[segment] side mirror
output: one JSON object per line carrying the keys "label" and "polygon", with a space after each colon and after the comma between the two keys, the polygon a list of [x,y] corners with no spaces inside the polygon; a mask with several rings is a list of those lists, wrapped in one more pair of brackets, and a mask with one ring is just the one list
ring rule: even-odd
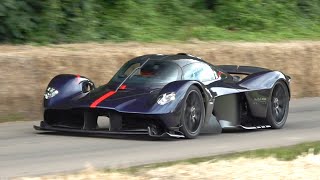
{"label": "side mirror", "polygon": [[82,92],[85,93],[92,91],[94,88],[95,90],[95,84],[94,86],[93,82],[89,81],[84,81],[82,84]]}
{"label": "side mirror", "polygon": [[227,75],[225,73],[221,73],[220,75],[221,79],[223,79],[227,78]]}
{"label": "side mirror", "polygon": [[233,75],[235,76],[231,76],[233,77],[233,81],[237,82],[241,81],[241,77],[236,75]]}

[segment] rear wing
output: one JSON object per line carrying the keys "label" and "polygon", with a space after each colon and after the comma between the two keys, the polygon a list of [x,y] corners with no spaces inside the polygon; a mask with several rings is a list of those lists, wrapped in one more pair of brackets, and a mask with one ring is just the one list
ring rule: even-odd
{"label": "rear wing", "polygon": [[245,66],[229,65],[219,65],[215,67],[217,67],[221,69],[221,70],[230,74],[235,74],[248,75],[260,72],[271,71],[270,69],[263,68],[259,67],[249,66]]}

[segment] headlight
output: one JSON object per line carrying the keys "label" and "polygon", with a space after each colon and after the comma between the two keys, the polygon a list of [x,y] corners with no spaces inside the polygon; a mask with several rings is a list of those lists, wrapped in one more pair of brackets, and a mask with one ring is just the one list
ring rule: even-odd
{"label": "headlight", "polygon": [[55,96],[59,93],[58,90],[55,89],[51,87],[48,87],[44,95],[45,99],[49,99]]}
{"label": "headlight", "polygon": [[165,93],[159,96],[158,100],[157,101],[158,104],[160,105],[164,105],[174,100],[175,100],[175,93],[173,92],[169,93]]}

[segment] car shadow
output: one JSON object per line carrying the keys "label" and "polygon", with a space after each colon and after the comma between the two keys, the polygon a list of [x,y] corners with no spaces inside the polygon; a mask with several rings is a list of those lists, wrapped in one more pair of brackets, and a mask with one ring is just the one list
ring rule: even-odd
{"label": "car shadow", "polygon": [[[42,135],[63,136],[81,137],[84,138],[98,138],[113,139],[122,140],[143,141],[164,141],[168,142],[172,141],[191,140],[189,139],[182,138],[166,137],[153,137],[146,135],[122,135],[92,134],[83,133],[75,132],[60,132],[46,131],[44,132],[36,132],[36,134]],[[253,129],[249,130],[243,129],[222,129],[222,134],[245,134],[266,131],[271,129]],[[217,134],[218,133],[212,133],[208,132],[210,133],[201,133],[197,139],[201,139],[201,137],[215,136],[221,134],[221,133]]]}
{"label": "car shadow", "polygon": [[225,129],[221,132],[224,133],[229,133],[227,134],[237,133],[241,134],[241,133],[245,134],[246,133],[253,133],[260,132],[269,131],[272,129],[268,128],[265,128],[261,129]]}
{"label": "car shadow", "polygon": [[64,136],[81,137],[84,138],[103,138],[108,139],[127,140],[146,141],[171,141],[184,140],[181,138],[163,137],[153,137],[146,135],[115,135],[97,134],[87,134],[83,133],[67,132],[37,132],[37,134],[42,135],[62,136]]}

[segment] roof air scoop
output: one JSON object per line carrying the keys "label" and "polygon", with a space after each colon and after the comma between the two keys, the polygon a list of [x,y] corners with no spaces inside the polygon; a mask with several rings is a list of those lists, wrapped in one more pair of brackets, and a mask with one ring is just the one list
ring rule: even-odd
{"label": "roof air scoop", "polygon": [[177,55],[185,55],[189,56],[189,54],[185,53],[177,53]]}
{"label": "roof air scoop", "polygon": [[203,59],[201,58],[190,54],[184,53],[177,53],[177,55],[185,55],[191,57],[198,58],[199,59]]}

